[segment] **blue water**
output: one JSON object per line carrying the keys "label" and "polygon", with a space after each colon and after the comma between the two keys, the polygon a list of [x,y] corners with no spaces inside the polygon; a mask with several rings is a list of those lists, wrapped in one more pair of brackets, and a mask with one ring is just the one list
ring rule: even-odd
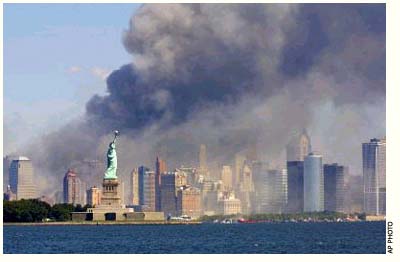
{"label": "blue water", "polygon": [[191,225],[98,225],[48,226],[4,226],[3,253],[88,253],[92,254],[113,253],[123,253],[127,254],[142,253],[200,254],[205,253],[217,254],[224,253],[290,253],[294,254],[301,253],[385,253],[385,222],[361,222],[357,223],[280,223],[258,224],[213,224]]}

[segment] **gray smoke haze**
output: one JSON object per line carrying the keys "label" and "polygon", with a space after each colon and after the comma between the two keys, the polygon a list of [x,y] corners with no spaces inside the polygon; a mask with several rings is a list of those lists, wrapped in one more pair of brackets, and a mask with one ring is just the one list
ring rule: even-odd
{"label": "gray smoke haze", "polygon": [[[112,139],[111,131],[118,128],[122,134],[117,144],[119,175],[126,179],[133,168],[143,164],[153,168],[156,154],[166,158],[169,169],[183,165],[197,165],[199,145],[206,144],[209,162],[216,177],[221,165],[232,163],[234,155],[256,145],[259,157],[275,165],[285,166],[285,145],[295,133],[307,127],[314,148],[323,154],[325,162],[338,162],[350,167],[350,173],[361,174],[361,143],[371,138],[385,136],[385,5],[357,4],[145,4],[134,14],[123,37],[123,45],[132,56],[132,63],[114,71],[107,79],[108,94],[104,96],[95,95],[87,104],[85,117],[46,137],[31,147],[30,154],[45,184],[60,188],[61,180],[67,168],[81,159],[105,159],[108,141]],[[102,174],[85,180],[101,180]]]}

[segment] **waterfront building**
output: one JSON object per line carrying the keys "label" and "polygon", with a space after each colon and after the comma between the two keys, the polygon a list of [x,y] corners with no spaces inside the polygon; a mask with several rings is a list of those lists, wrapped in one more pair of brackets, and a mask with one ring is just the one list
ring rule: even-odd
{"label": "waterfront building", "polygon": [[149,211],[153,212],[156,211],[156,197],[155,199],[156,193],[156,188],[155,184],[156,180],[155,172],[153,171],[148,170],[139,168],[139,185],[143,185],[142,186],[139,190],[141,194],[141,198],[140,205],[142,206],[142,210],[145,211]]}
{"label": "waterfront building", "polygon": [[202,198],[202,202],[203,210],[205,214],[215,214],[215,213],[218,209],[218,196],[221,192],[221,187],[218,181],[208,180],[204,180],[200,185],[201,192]]}
{"label": "waterfront building", "polygon": [[10,165],[9,174],[10,189],[16,196],[16,200],[25,199],[33,199],[37,197],[36,187],[33,180],[33,172],[34,174],[32,163],[30,159],[24,156],[20,156],[12,160]]}
{"label": "waterfront building", "polygon": [[304,129],[302,133],[300,135],[294,136],[291,140],[287,145],[286,149],[287,155],[287,162],[296,161],[304,161],[304,159],[310,152],[311,154],[311,142],[310,138],[307,133],[306,129]]}
{"label": "waterfront building", "polygon": [[281,168],[277,169],[268,171],[275,179],[274,180],[274,207],[273,212],[276,213],[284,213],[287,205],[287,169]]}
{"label": "waterfront building", "polygon": [[177,196],[177,211],[178,215],[186,215],[192,218],[197,218],[201,216],[202,212],[201,198],[201,194],[200,189],[197,188],[192,186],[183,186],[178,189]]}
{"label": "waterfront building", "polygon": [[238,188],[240,183],[241,179],[240,177],[242,173],[242,169],[245,162],[246,161],[246,157],[238,153],[236,154],[235,155],[235,169],[234,176],[232,181],[234,188]]}
{"label": "waterfront building", "polygon": [[252,170],[246,160],[245,163],[244,163],[241,176],[240,189],[241,192],[254,192],[254,186],[252,176]]}
{"label": "waterfront building", "polygon": [[197,169],[198,177],[199,175],[199,180],[209,179],[210,177],[210,173],[208,169],[207,160],[207,158],[206,145],[202,144],[200,145],[199,158],[199,168]]}
{"label": "waterfront building", "polygon": [[344,204],[345,194],[344,182],[345,174],[345,167],[335,163],[333,164],[325,164],[324,167],[324,210],[329,211],[341,212],[345,212],[345,208]]}
{"label": "waterfront building", "polygon": [[364,187],[364,212],[371,215],[386,215],[386,138],[382,139],[374,139],[376,138],[370,140],[370,142],[364,143],[362,145],[362,152]]}
{"label": "waterfront building", "polygon": [[177,192],[179,188],[187,185],[187,174],[184,172],[174,171],[176,172],[166,172],[161,174],[161,209],[164,213],[165,216],[178,216],[177,196]]}
{"label": "waterfront building", "polygon": [[101,204],[101,190],[95,186],[94,186],[87,190],[87,204],[93,207]]}
{"label": "waterfront building", "polygon": [[223,166],[221,173],[221,178],[223,186],[223,190],[228,191],[229,191],[233,189],[232,178],[232,171],[230,166]]}
{"label": "waterfront building", "polygon": [[76,205],[79,204],[83,205],[85,201],[82,199],[84,199],[84,195],[82,194],[82,190],[83,186],[80,179],[79,178],[75,172],[71,169],[69,169],[66,173],[63,180],[63,202],[65,203],[72,204]]}
{"label": "waterfront building", "polygon": [[304,159],[304,212],[319,212],[324,210],[324,182],[322,162],[322,157],[323,156],[311,153]]}
{"label": "waterfront building", "polygon": [[131,205],[138,206],[140,205],[139,198],[139,176],[138,169],[136,168],[134,168],[131,173],[131,199],[130,201]]}
{"label": "waterfront building", "polygon": [[288,161],[287,164],[287,207],[286,212],[291,213],[299,213],[303,212],[304,206],[304,161]]}
{"label": "waterfront building", "polygon": [[219,207],[219,211],[218,213],[225,215],[230,215],[241,214],[242,212],[240,199],[235,198],[235,195],[233,191],[223,196],[223,198],[218,201]]}
{"label": "waterfront building", "polygon": [[182,166],[181,167],[176,169],[176,172],[185,176],[187,180],[187,184],[195,186],[199,185],[199,173],[198,173],[196,168],[192,167],[188,167]]}
{"label": "waterfront building", "polygon": [[205,144],[201,144],[200,146],[199,159],[199,165],[200,169],[202,169],[206,170],[207,168],[207,159],[206,146]]}
{"label": "waterfront building", "polygon": [[165,172],[167,172],[167,168],[166,161],[158,157],[157,156],[155,167],[156,167],[155,178],[155,189],[156,207],[156,211],[161,211],[161,174]]}
{"label": "waterfront building", "polygon": [[257,174],[257,183],[255,183],[256,201],[255,199],[254,211],[257,213],[283,213],[286,206],[287,198],[287,174],[286,169],[268,169],[268,165],[262,165],[262,163],[257,163],[259,164],[254,165],[253,174]]}

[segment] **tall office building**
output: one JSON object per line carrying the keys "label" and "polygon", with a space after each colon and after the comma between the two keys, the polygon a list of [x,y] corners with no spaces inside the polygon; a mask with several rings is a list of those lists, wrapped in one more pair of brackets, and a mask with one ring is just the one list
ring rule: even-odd
{"label": "tall office building", "polygon": [[277,204],[276,208],[278,213],[283,213],[286,211],[287,201],[287,187],[288,189],[287,182],[287,178],[288,174],[287,173],[287,169],[283,168],[279,168],[277,174],[277,178],[275,182],[276,188],[276,198]]}
{"label": "tall office building", "polygon": [[371,139],[370,142],[364,143],[362,145],[363,168],[364,188],[364,212],[368,214],[375,215],[386,215],[386,138],[383,139]]}
{"label": "tall office building", "polygon": [[163,211],[165,216],[175,216],[177,215],[176,194],[176,185],[175,172],[166,172],[168,173],[163,173],[161,176],[161,211]]}
{"label": "tall office building", "polygon": [[243,166],[246,160],[246,157],[238,153],[236,154],[235,155],[235,164],[234,168],[235,168],[234,172],[234,176],[232,181],[233,183],[234,188],[237,188],[239,185],[241,180],[240,176],[241,176]]}
{"label": "tall office building", "polygon": [[254,187],[252,175],[252,171],[248,163],[246,161],[243,166],[241,177],[240,187],[240,191],[245,192],[254,192]]}
{"label": "tall office building", "polygon": [[192,218],[196,218],[200,217],[202,213],[201,198],[201,194],[200,189],[190,186],[183,186],[178,189],[177,194],[177,211],[178,215],[186,215],[191,217]]}
{"label": "tall office building", "polygon": [[304,129],[302,133],[300,135],[293,137],[291,141],[288,144],[286,148],[287,154],[287,161],[304,161],[304,159],[310,152],[311,154],[311,141],[309,136],[308,135],[306,130]]}
{"label": "tall office building", "polygon": [[207,160],[206,145],[202,144],[200,145],[199,160],[199,165],[200,169],[207,169]]}
{"label": "tall office building", "polygon": [[139,203],[139,176],[138,169],[136,168],[134,168],[131,173],[131,198],[130,203],[135,206],[141,205]]}
{"label": "tall office building", "polygon": [[21,156],[16,158],[11,162],[9,172],[9,176],[10,188],[13,193],[16,194],[16,200],[25,199],[32,199],[37,197],[36,186],[34,185],[33,172],[33,167],[31,161],[26,157]]}
{"label": "tall office building", "polygon": [[286,212],[291,213],[299,213],[303,212],[304,206],[304,161],[288,161],[287,164],[287,207]]}
{"label": "tall office building", "polygon": [[87,190],[87,204],[92,206],[93,207],[99,205],[100,205],[101,199],[101,190],[95,186],[94,186]]}
{"label": "tall office building", "polygon": [[283,213],[285,209],[287,200],[287,174],[286,169],[268,169],[266,165],[255,171],[260,173],[260,177],[255,185],[256,199],[255,204],[254,211],[258,213]]}
{"label": "tall office building", "polygon": [[139,178],[139,204],[141,207],[143,211],[149,211],[154,212],[156,209],[156,197],[155,199],[156,193],[155,194],[156,189],[155,185],[156,179],[155,172],[151,171],[146,167],[142,166],[138,168]]}
{"label": "tall office building", "polygon": [[156,196],[155,194],[156,202],[156,211],[161,211],[161,174],[167,171],[167,168],[166,161],[158,157],[156,159],[155,168],[156,166],[155,179],[155,190]]}
{"label": "tall office building", "polygon": [[201,188],[202,200],[202,205],[204,213],[210,215],[214,215],[218,208],[218,195],[220,191],[219,187],[218,182],[210,180],[205,180],[200,184]]}
{"label": "tall office building", "polygon": [[65,175],[64,177],[63,184],[63,189],[64,203],[73,204],[75,205],[80,204],[84,204],[84,199],[83,201],[84,195],[82,192],[83,185],[82,185],[81,181],[73,170],[69,169]]}
{"label": "tall office building", "polygon": [[223,186],[223,188],[225,191],[229,191],[233,189],[232,178],[232,171],[230,166],[223,166],[221,173],[221,178]]}
{"label": "tall office building", "polygon": [[304,159],[304,212],[319,212],[324,210],[324,182],[322,160],[322,156],[311,153]]}
{"label": "tall office building", "polygon": [[345,198],[344,177],[345,179],[345,167],[341,166],[336,163],[332,164],[325,164],[324,167],[324,210],[329,211],[341,212],[345,212],[344,200]]}
{"label": "tall office building", "polygon": [[189,167],[181,166],[181,167],[176,169],[176,173],[177,172],[181,174],[184,174],[187,179],[187,184],[192,185],[198,185],[199,183],[199,178],[197,170],[193,167]]}

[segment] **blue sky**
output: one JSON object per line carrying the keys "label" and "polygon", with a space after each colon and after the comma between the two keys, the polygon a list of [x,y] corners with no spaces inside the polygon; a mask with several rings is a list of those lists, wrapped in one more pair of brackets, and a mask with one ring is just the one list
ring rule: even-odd
{"label": "blue sky", "polygon": [[70,120],[76,118],[84,113],[86,101],[95,93],[104,94],[106,89],[105,78],[109,72],[131,61],[131,57],[125,50],[122,44],[122,32],[128,28],[129,18],[141,4],[4,4],[3,9],[4,33],[3,37],[4,67],[3,98],[4,154],[11,153],[19,146],[23,145],[28,141],[58,128]]}

